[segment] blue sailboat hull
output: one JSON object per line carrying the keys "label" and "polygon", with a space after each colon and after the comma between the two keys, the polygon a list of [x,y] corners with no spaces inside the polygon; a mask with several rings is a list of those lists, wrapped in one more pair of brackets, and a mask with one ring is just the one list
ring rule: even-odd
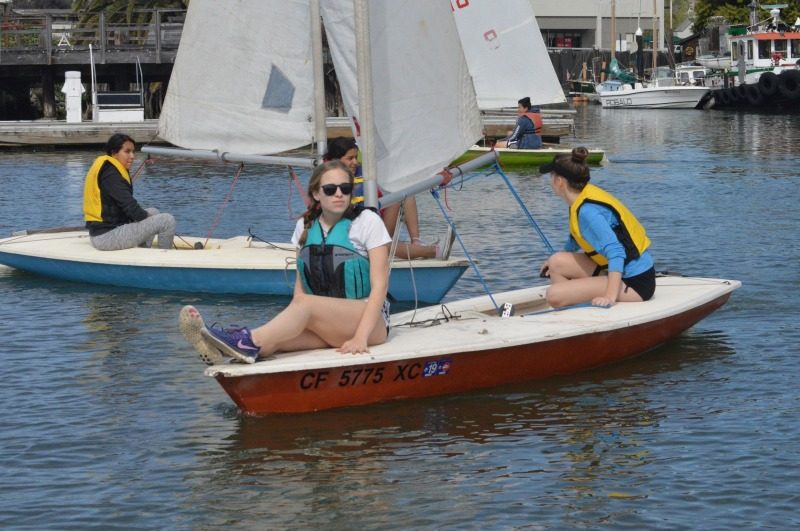
{"label": "blue sailboat hull", "polygon": [[[9,253],[0,251],[0,263],[28,272],[58,279],[85,283],[147,289],[208,293],[283,295],[290,296],[293,291],[295,279],[295,269],[240,269],[184,267],[138,266],[64,260]],[[467,268],[467,264],[461,262],[457,265],[434,267],[393,268],[390,278],[389,294],[396,300],[435,303],[440,302]]]}

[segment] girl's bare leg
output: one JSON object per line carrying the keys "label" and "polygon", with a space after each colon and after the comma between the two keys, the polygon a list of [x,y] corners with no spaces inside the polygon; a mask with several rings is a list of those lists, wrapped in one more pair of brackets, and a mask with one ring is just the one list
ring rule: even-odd
{"label": "girl's bare leg", "polygon": [[410,239],[411,239],[412,243],[420,239],[420,233],[418,213],[416,200],[414,196],[411,196],[404,199],[403,203],[404,219]]}
{"label": "girl's bare leg", "polygon": [[383,209],[382,216],[385,225],[390,236],[394,237],[395,230],[398,226],[398,221],[400,213],[400,203],[396,204],[390,205]]}
{"label": "girl's bare leg", "polygon": [[[280,350],[299,350],[326,347],[337,347],[353,337],[366,305],[364,301],[301,294],[295,296],[289,306],[266,324],[250,331],[254,342],[261,348],[260,355],[265,356]],[[368,338],[368,344],[373,345],[385,342],[387,333],[383,319],[378,319]]]}
{"label": "girl's bare leg", "polygon": [[[589,302],[596,297],[604,296],[608,287],[608,275],[592,276],[598,265],[583,253],[559,252],[549,258],[548,262],[551,285],[548,289],[546,297],[549,304],[554,307],[560,307]],[[623,280],[620,286],[617,302],[637,302],[643,299],[632,289],[625,290],[626,286]]]}

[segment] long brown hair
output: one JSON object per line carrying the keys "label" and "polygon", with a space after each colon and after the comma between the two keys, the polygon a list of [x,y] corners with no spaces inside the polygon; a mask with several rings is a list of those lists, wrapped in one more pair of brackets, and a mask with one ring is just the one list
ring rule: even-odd
{"label": "long brown hair", "polygon": [[[312,194],[320,192],[321,182],[323,175],[329,171],[337,169],[344,171],[347,176],[350,183],[354,184],[354,177],[345,164],[337,159],[321,163],[317,166],[312,173],[309,181],[307,194],[310,200],[309,205],[306,211],[302,216],[304,224],[304,230],[299,241],[300,246],[304,245],[307,237],[307,233],[312,224],[322,213],[320,203]],[[347,217],[353,209],[353,205],[350,204],[342,217]]]}

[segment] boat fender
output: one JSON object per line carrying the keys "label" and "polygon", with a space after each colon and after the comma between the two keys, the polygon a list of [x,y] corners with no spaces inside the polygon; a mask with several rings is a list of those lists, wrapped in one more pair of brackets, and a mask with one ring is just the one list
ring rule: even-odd
{"label": "boat fender", "polygon": [[763,104],[765,100],[762,94],[759,89],[758,85],[754,84],[745,85],[745,92],[748,103],[753,106],[759,106]]}
{"label": "boat fender", "polygon": [[758,86],[762,95],[766,98],[770,98],[776,94],[778,90],[778,76],[772,72],[763,72],[759,78],[758,82]]}
{"label": "boat fender", "polygon": [[747,84],[743,84],[735,87],[731,90],[738,96],[738,101],[745,101],[747,96],[746,91]]}
{"label": "boat fender", "polygon": [[725,102],[722,95],[722,90],[716,90],[712,92],[712,94],[714,102],[714,106],[717,107],[721,106],[725,104]]}
{"label": "boat fender", "polygon": [[784,70],[778,77],[778,88],[781,95],[786,98],[791,100],[800,98],[800,71],[792,70]]}
{"label": "boat fender", "polygon": [[730,92],[730,89],[722,89],[718,91],[719,95],[720,98],[723,104],[727,106],[733,103],[733,98]]}

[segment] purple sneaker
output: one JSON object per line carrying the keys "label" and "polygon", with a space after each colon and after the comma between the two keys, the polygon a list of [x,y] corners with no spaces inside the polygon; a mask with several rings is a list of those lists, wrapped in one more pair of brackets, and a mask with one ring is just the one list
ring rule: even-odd
{"label": "purple sneaker", "polygon": [[203,329],[201,333],[207,342],[219,349],[225,354],[245,363],[251,364],[256,362],[261,348],[257,346],[253,343],[249,329],[245,327],[237,328],[228,328],[224,329],[218,326],[213,326]]}

